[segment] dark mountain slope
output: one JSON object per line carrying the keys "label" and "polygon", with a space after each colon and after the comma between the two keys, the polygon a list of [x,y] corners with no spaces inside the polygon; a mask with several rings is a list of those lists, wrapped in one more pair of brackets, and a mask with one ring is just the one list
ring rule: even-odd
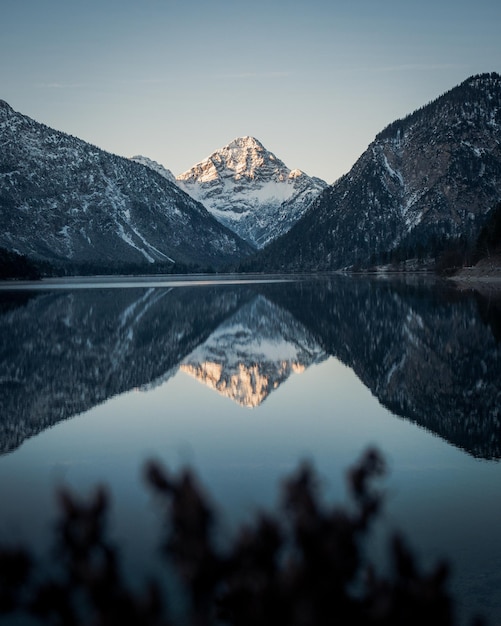
{"label": "dark mountain slope", "polygon": [[38,260],[81,262],[134,263],[148,265],[156,262],[171,263],[178,262],[220,265],[250,252],[251,248],[233,233],[222,226],[199,204],[173,184],[149,168],[130,160],[112,155],[80,140],[49,128],[15,112],[7,103],[0,101],[0,217],[1,223],[0,246]]}
{"label": "dark mountain slope", "polygon": [[432,256],[460,237],[473,246],[490,210],[501,198],[501,76],[493,73],[473,77],[404,119],[394,122],[381,132],[356,163],[351,171],[325,190],[314,202],[303,218],[286,235],[269,245],[257,260],[257,266],[268,269],[303,270],[323,270],[359,266],[366,267],[375,262],[383,262],[397,251],[401,259],[416,256]]}

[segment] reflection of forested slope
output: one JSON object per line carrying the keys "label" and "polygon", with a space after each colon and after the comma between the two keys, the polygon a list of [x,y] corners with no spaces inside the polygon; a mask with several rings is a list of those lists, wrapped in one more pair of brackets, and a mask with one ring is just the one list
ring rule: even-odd
{"label": "reflection of forested slope", "polygon": [[0,308],[0,453],[15,449],[25,439],[64,419],[87,410],[112,396],[149,383],[163,377],[210,334],[226,317],[236,311],[250,296],[246,290],[208,288],[196,290],[177,288],[172,290],[160,289],[119,289],[44,293],[30,298],[19,297]]}
{"label": "reflection of forested slope", "polygon": [[493,303],[486,302],[481,297],[465,296],[443,287],[432,289],[400,284],[396,286],[368,280],[340,279],[330,282],[306,282],[265,291],[272,298],[287,308],[313,332],[319,344],[350,367],[379,400],[393,412],[426,428],[474,455],[485,458],[501,458],[501,343],[495,337],[495,328],[492,324]]}

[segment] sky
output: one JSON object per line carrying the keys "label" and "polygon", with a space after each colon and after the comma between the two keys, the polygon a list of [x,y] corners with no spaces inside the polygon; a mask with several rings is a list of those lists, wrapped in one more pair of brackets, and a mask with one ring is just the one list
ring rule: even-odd
{"label": "sky", "polygon": [[237,137],[248,135],[256,137],[291,169],[297,168],[331,183],[350,169],[379,131],[475,74],[501,70],[501,3],[490,0],[420,0],[311,0],[305,1],[167,0],[0,0],[0,98],[25,115],[121,156],[143,155],[157,161],[178,175]]}

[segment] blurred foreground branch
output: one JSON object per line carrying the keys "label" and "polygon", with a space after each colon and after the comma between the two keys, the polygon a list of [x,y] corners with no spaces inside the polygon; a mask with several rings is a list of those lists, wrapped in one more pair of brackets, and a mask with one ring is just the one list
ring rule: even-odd
{"label": "blurred foreground branch", "polygon": [[122,626],[129,624],[160,626],[230,624],[236,626],[320,626],[334,624],[365,625],[448,626],[456,623],[451,600],[446,587],[448,572],[445,563],[428,572],[422,572],[402,537],[395,537],[391,548],[392,574],[383,576],[368,562],[363,548],[371,525],[381,509],[384,497],[375,487],[375,481],[385,473],[384,461],[376,450],[368,450],[347,475],[352,503],[347,507],[326,507],[321,505],[314,471],[306,463],[285,481],[282,497],[283,506],[281,515],[258,514],[252,524],[243,526],[229,546],[221,548],[215,540],[215,515],[193,475],[188,469],[176,477],[153,461],[145,467],[146,482],[165,509],[163,552],[168,563],[173,564],[186,591],[187,605],[182,615],[171,609],[176,599],[168,598],[159,581],[150,583],[140,592],[128,588],[121,570],[117,551],[106,537],[106,517],[109,506],[108,494],[101,488],[89,504],[79,503],[73,495],[66,492],[60,493],[61,517],[57,529],[58,574],[47,580],[41,577],[39,564],[24,550],[0,549],[0,623],[10,624],[22,616],[29,616],[31,624]]}

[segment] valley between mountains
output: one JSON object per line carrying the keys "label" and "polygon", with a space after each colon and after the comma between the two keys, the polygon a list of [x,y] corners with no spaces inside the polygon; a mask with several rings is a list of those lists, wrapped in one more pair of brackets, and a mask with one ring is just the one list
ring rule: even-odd
{"label": "valley between mountains", "polygon": [[0,265],[2,277],[115,273],[181,273],[197,271],[272,271],[289,272],[346,271],[393,266],[426,270],[438,267],[469,265],[500,252],[501,172],[501,76],[493,73],[474,76],[413,113],[382,130],[346,175],[331,185],[298,169],[291,169],[254,137],[239,137],[177,176],[145,155],[125,159],[34,121],[0,100]]}

